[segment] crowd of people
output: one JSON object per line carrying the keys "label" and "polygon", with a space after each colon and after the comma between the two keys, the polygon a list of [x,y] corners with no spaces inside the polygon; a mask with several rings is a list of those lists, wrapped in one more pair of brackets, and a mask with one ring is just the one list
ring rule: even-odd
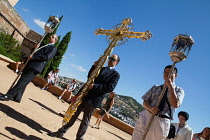
{"label": "crowd of people", "polygon": [[[190,115],[184,111],[180,111],[178,114],[179,123],[171,123],[174,118],[174,113],[177,107],[178,109],[183,101],[185,93],[183,89],[175,84],[175,80],[178,74],[178,69],[169,65],[164,68],[163,76],[164,82],[162,85],[153,85],[142,97],[145,110],[141,112],[135,126],[132,136],[132,140],[138,140],[142,139],[147,140],[195,140],[210,140],[210,128],[208,127],[204,128],[202,132],[193,134],[193,131],[187,123]],[[104,98],[107,93],[111,94],[105,103],[100,109],[96,123],[91,127],[97,129],[98,129],[105,115],[109,118],[109,112],[114,103],[115,92],[113,92],[120,78],[120,74],[114,69],[120,61],[120,57],[113,53],[108,60],[108,66],[102,68],[92,84],[86,85],[88,88],[87,94],[83,98],[76,111],[69,121],[55,132],[49,132],[48,136],[62,138],[63,136],[75,122],[82,111],[84,111],[82,120],[76,135],[76,140],[83,140],[89,125],[91,117],[95,109],[100,107]],[[20,79],[17,82],[5,95],[0,96],[0,101],[14,101],[20,103],[24,92],[27,86],[37,74],[41,73],[48,61],[53,58],[57,50],[54,44],[59,38],[55,35],[50,35],[49,44],[42,47],[37,46],[34,54],[27,57],[28,62],[22,71]],[[63,95],[68,93],[68,99],[74,104],[74,100],[71,100],[72,94],[76,87],[76,79],[74,79],[66,85],[58,99],[62,99]],[[57,69],[50,72],[48,75],[46,84],[41,88],[46,90],[48,87],[56,85],[59,69]],[[92,66],[88,74],[87,78],[91,77],[95,68],[98,66],[98,60]],[[174,131],[174,136],[169,138],[168,136],[171,124],[173,125]],[[161,91],[165,91],[158,107],[157,105]],[[19,72],[18,65],[24,64],[25,60],[17,63],[16,72]],[[76,97],[87,87],[82,87],[75,97]],[[151,125],[148,125],[152,118],[153,119]]]}

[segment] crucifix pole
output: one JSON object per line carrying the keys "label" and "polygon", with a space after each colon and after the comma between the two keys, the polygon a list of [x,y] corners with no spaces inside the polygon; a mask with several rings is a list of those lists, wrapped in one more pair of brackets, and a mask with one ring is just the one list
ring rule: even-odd
{"label": "crucifix pole", "polygon": [[97,77],[100,72],[101,69],[104,65],[108,58],[108,57],[112,52],[115,46],[118,46],[124,44],[130,38],[139,38],[143,40],[144,41],[151,38],[152,36],[152,35],[149,31],[143,32],[133,32],[132,22],[131,18],[126,18],[119,24],[115,26],[110,30],[105,30],[101,28],[100,28],[95,31],[95,35],[104,34],[102,35],[107,35],[107,40],[109,44],[108,48],[105,50],[103,55],[101,56],[100,57],[98,62],[95,68],[91,73],[89,79],[88,77],[87,81],[82,88],[81,92],[80,92],[75,101],[71,104],[70,105],[64,116],[62,124],[64,125],[69,121],[76,111],[78,106],[82,103],[82,98],[88,93],[89,89],[89,85],[94,83],[95,78]]}

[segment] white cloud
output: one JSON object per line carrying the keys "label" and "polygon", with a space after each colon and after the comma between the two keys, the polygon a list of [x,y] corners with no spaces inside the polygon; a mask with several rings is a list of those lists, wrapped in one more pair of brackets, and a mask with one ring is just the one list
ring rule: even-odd
{"label": "white cloud", "polygon": [[80,71],[85,71],[83,72],[87,71],[81,66],[78,66],[74,64],[71,64],[72,67],[74,67]]}
{"label": "white cloud", "polygon": [[65,59],[67,59],[67,57],[65,56],[61,56]]}
{"label": "white cloud", "polygon": [[30,10],[25,8],[23,8],[23,11],[26,12],[30,12]]}
{"label": "white cloud", "polygon": [[66,74],[71,77],[75,77],[75,76],[69,73]]}
{"label": "white cloud", "polygon": [[68,54],[72,57],[75,57],[77,55],[72,54]]}
{"label": "white cloud", "polygon": [[39,26],[44,29],[44,25],[47,24],[39,19],[33,19],[34,22]]}

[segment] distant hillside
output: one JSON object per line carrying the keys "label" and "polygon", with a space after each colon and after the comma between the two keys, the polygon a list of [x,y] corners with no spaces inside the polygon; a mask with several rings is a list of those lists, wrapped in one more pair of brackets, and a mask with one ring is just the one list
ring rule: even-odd
{"label": "distant hillside", "polygon": [[[110,112],[110,114],[127,123],[131,125],[132,126],[134,126],[137,119],[138,119],[139,113],[140,112],[144,110],[145,110],[141,104],[136,101],[136,100],[129,96],[116,95],[115,100],[114,106],[113,107]],[[105,97],[105,100],[104,98],[103,102],[104,104],[106,100],[109,96],[109,95],[108,93]]]}
{"label": "distant hillside", "polygon": [[[144,110],[143,106],[139,103],[133,98],[129,96],[117,95],[116,94],[114,106],[112,108],[110,112],[110,114],[123,121],[131,125],[132,126],[134,126],[137,119],[138,119],[139,113],[140,112]],[[67,82],[72,81],[72,78],[64,77],[60,76],[58,82],[60,87],[65,88],[66,83],[69,83]],[[85,84],[82,82],[77,80],[77,87],[75,91],[76,94],[77,92],[81,86],[81,85]],[[106,94],[105,99],[103,101],[102,106],[106,101],[109,96],[109,94]]]}
{"label": "distant hillside", "polygon": [[144,107],[133,98],[129,96],[118,95],[121,99],[123,101],[129,105],[131,105],[129,106],[135,110],[135,111],[140,112],[144,110]]}

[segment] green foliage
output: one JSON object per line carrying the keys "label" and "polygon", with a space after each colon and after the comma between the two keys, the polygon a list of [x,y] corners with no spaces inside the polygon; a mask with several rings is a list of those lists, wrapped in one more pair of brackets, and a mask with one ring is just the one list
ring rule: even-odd
{"label": "green foliage", "polygon": [[69,41],[70,43],[71,35],[72,32],[68,32],[64,37],[60,43],[59,44],[57,48],[57,51],[54,57],[52,57],[54,58],[50,60],[42,73],[41,76],[46,77],[51,70],[54,70],[58,68],[62,60],[63,56],[65,53],[68,47]]}
{"label": "green foliage", "polygon": [[[49,72],[53,70],[57,70],[55,69],[50,69],[50,66],[53,60],[52,58],[50,61],[49,59],[49,61],[45,67],[43,71],[40,75],[41,76],[46,78]],[[60,40],[60,36],[58,36],[58,40],[55,44],[56,48],[59,44]]]}
{"label": "green foliage", "polygon": [[21,57],[20,48],[20,44],[19,46],[18,41],[13,38],[11,37],[13,36],[6,34],[1,28],[0,31],[0,54],[4,55],[4,56],[8,57],[13,60],[16,61],[20,61],[20,55]]}
{"label": "green foliage", "polygon": [[[60,23],[58,25],[54,30],[52,33],[48,33],[44,38],[41,43],[41,46],[43,46],[49,43],[49,39],[51,35],[56,34],[58,27],[59,27],[63,17],[62,15],[59,19]],[[52,62],[52,58],[47,64],[44,69],[43,72],[39,75],[46,78],[48,74],[51,70],[55,70],[56,68],[51,69],[51,67],[50,67]],[[58,36],[58,39],[56,43],[55,44],[55,45],[57,48],[60,42],[60,36]]]}

